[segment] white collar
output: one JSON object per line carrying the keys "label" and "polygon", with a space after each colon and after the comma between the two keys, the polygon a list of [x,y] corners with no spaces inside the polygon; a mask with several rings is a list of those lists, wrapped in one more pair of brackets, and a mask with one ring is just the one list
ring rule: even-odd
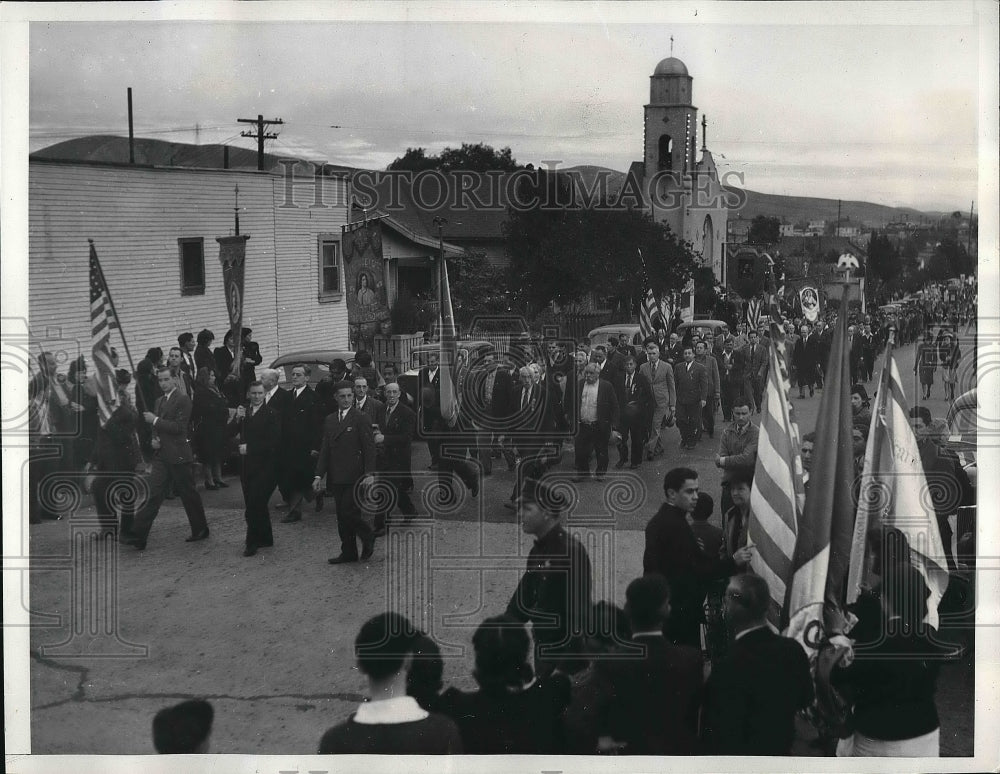
{"label": "white collar", "polygon": [[761,629],[765,629],[770,628],[767,623],[763,623],[756,626],[751,627],[742,631],[735,635],[735,640],[737,641],[744,636],[750,633]]}
{"label": "white collar", "polygon": [[660,630],[652,630],[648,631],[638,632],[632,634],[632,638],[641,637],[662,637],[664,633]]}
{"label": "white collar", "polygon": [[354,722],[361,724],[395,724],[419,721],[426,718],[430,715],[426,710],[422,709],[414,698],[409,696],[401,696],[388,699],[366,702],[359,705],[354,717]]}
{"label": "white collar", "polygon": [[268,391],[265,395],[265,403],[269,401],[269,400],[275,393],[279,389],[279,385],[276,385]]}
{"label": "white collar", "polygon": [[365,396],[365,398],[358,400],[356,398],[355,404],[358,409],[361,410],[365,404],[367,400],[367,396]]}
{"label": "white collar", "polygon": [[164,401],[169,400],[170,396],[179,388],[176,387],[164,395]]}
{"label": "white collar", "polygon": [[307,385],[303,385],[300,387],[298,387],[294,390],[296,397],[300,396],[302,392],[303,392]]}

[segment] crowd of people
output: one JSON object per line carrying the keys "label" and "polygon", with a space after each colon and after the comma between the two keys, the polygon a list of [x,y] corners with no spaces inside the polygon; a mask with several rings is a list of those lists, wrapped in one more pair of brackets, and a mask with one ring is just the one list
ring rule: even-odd
{"label": "crowd of people", "polygon": [[[166,498],[179,497],[189,520],[191,542],[209,538],[210,530],[193,463],[198,460],[205,492],[225,487],[224,466],[233,452],[238,457],[246,526],[244,557],[275,544],[269,504],[277,489],[286,524],[295,524],[333,499],[341,550],[327,561],[335,565],[369,560],[385,531],[414,516],[413,444],[425,442],[444,497],[461,481],[473,498],[498,460],[516,474],[507,504],[536,542],[504,614],[484,620],[474,636],[476,691],[442,690],[442,665],[433,640],[395,612],[376,616],[362,627],[355,644],[358,668],[369,680],[371,699],[319,741],[320,753],[575,753],[788,755],[795,736],[794,716],[815,702],[813,677],[801,646],[777,635],[767,623],[769,592],[766,581],[747,570],[753,551],[747,539],[760,413],[769,365],[770,329],[660,331],[635,348],[624,335],[605,342],[516,342],[503,353],[489,347],[478,352],[457,381],[460,409],[454,418],[442,409],[442,365],[432,352],[411,385],[389,363],[378,373],[368,352],[357,352],[352,367],[337,359],[313,389],[309,364],[291,366],[289,389],[281,389],[279,372],[265,367],[250,330],[243,331],[243,365],[235,370],[231,338],[213,351],[212,331],[182,334],[167,354],[151,348],[134,373],[118,370],[118,407],[101,427],[81,359],[62,380],[44,352],[31,385],[33,433],[41,443],[58,436],[64,456],[55,464],[83,470],[98,513],[125,543],[145,551],[159,509]],[[881,532],[875,542],[895,545],[895,560],[873,566],[880,585],[872,590],[858,616],[874,628],[892,623],[902,649],[922,657],[923,672],[883,650],[883,641],[858,634],[830,678],[865,709],[843,754],[927,754],[938,745],[933,682],[940,653],[898,588],[912,583],[897,532]],[[577,483],[603,479],[617,450],[616,468],[636,468],[668,452],[667,430],[678,427],[680,459],[715,435],[719,409],[724,421],[713,462],[721,471],[721,529],[710,523],[715,503],[690,467],[675,467],[663,478],[664,503],[646,526],[642,576],[629,585],[623,610],[592,598],[591,565],[585,547],[565,529],[566,500],[546,477],[570,446]],[[867,388],[884,319],[859,316],[848,331],[857,472],[859,479],[871,415]],[[793,382],[804,401],[822,389],[832,334],[826,320],[783,323]],[[925,466],[958,478],[962,467],[939,442],[926,406],[912,413]],[[961,354],[944,338],[933,348],[936,366],[955,369]],[[949,519],[956,504],[949,499],[937,514],[951,567]],[[125,504],[114,492],[135,485],[142,476],[149,496]],[[806,433],[801,447],[807,477],[816,437]],[[61,436],[53,427],[67,416],[79,431]],[[35,496],[33,519],[53,516]]]}

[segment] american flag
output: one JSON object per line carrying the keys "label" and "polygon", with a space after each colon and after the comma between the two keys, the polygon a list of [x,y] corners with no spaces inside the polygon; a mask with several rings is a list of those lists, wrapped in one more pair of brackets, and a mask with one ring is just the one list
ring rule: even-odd
{"label": "american flag", "polygon": [[800,437],[790,397],[786,341],[772,294],[771,330],[768,373],[761,416],[756,466],[751,494],[751,516],[747,538],[756,547],[751,560],[751,568],[767,581],[771,596],[769,619],[777,626],[784,608],[787,589],[792,577],[792,563],[797,533],[805,502]]}
{"label": "american flag", "polygon": [[453,427],[457,423],[459,413],[457,332],[455,323],[446,262],[443,255],[439,259],[439,352],[440,374],[440,413],[449,426]]}
{"label": "american flag", "polygon": [[750,299],[749,299],[747,307],[747,320],[748,330],[757,330],[760,323],[761,311],[761,300],[755,297]]}
{"label": "american flag", "polygon": [[658,305],[648,281],[645,270],[645,265],[641,250],[638,250],[640,261],[643,268],[643,277],[646,287],[646,292],[640,307],[640,334],[644,340],[655,335],[654,321],[657,316],[662,316],[662,312]]}
{"label": "american flag", "polygon": [[95,369],[95,388],[98,404],[99,423],[104,426],[118,405],[116,382],[113,366],[110,355],[110,330],[115,327],[120,327],[114,313],[105,279],[92,241],[90,241],[90,261],[89,259],[92,357]]}

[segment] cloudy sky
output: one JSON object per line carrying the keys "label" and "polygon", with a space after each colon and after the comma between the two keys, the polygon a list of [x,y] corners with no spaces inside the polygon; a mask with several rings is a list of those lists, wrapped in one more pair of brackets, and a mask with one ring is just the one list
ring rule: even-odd
{"label": "cloudy sky", "polygon": [[[968,4],[884,6],[882,11],[827,3],[781,6],[563,4],[553,6],[459,6],[452,14],[373,5],[353,19],[225,21],[32,22],[30,26],[30,149],[92,133],[127,133],[126,87],[133,87],[136,135],[185,142],[226,142],[254,148],[254,141],[240,137],[239,117],[283,117],[285,124],[267,150],[348,165],[380,169],[413,145],[435,150],[469,141],[509,147],[520,162],[602,165],[621,171],[641,156],[643,107],[649,96],[649,76],[659,60],[675,52],[694,78],[694,103],[708,118],[708,143],[723,171],[743,173],[745,187],[764,192],[865,200],[930,209],[967,209],[976,195],[981,30]],[[274,8],[250,3],[240,13],[259,20]],[[277,9],[286,16],[299,4]]]}

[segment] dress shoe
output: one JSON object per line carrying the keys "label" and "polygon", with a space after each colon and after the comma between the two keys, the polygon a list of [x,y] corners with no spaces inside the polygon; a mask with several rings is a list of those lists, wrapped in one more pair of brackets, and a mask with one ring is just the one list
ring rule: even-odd
{"label": "dress shoe", "polygon": [[230,486],[221,480],[215,480],[214,483],[218,488],[227,488]]}
{"label": "dress shoe", "polygon": [[270,541],[258,543],[258,548],[266,548],[273,547],[274,543],[273,544],[273,540],[268,540]]}
{"label": "dress shoe", "polygon": [[146,540],[138,538],[132,538],[127,541],[128,545],[132,546],[141,551],[146,549]]}
{"label": "dress shoe", "polygon": [[646,461],[652,461],[654,456],[653,452],[651,451],[647,451],[646,454]]}
{"label": "dress shoe", "polygon": [[219,489],[218,485],[217,485],[213,483],[206,483],[204,489],[210,491],[214,491]]}
{"label": "dress shoe", "polygon": [[625,465],[627,462],[627,458],[623,458],[618,460],[615,466],[616,469],[622,469]]}
{"label": "dress shoe", "polygon": [[301,513],[296,509],[290,512],[286,517],[280,520],[281,523],[293,523],[301,521]]}
{"label": "dress shoe", "polygon": [[470,493],[473,498],[478,497],[480,490],[480,485],[478,478],[472,482],[470,489]]}
{"label": "dress shoe", "polygon": [[348,563],[353,563],[358,561],[358,557],[341,554],[339,556],[327,559],[328,564],[334,565]]}
{"label": "dress shoe", "polygon": [[185,539],[185,542],[195,542],[203,540],[209,537],[210,533],[207,528],[200,532],[192,535]]}
{"label": "dress shoe", "polygon": [[373,556],[375,547],[375,536],[373,535],[368,542],[363,543],[362,550],[360,556],[360,561],[367,561]]}
{"label": "dress shoe", "polygon": [[243,551],[242,556],[247,557],[254,556],[257,552],[257,548],[248,544]]}

